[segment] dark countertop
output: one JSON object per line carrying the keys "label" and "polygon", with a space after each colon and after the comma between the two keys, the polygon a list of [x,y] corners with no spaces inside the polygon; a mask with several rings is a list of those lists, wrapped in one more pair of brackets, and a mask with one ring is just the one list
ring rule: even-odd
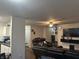
{"label": "dark countertop", "polygon": [[8,47],[10,47],[10,42],[8,43],[0,42],[0,44],[4,45]]}
{"label": "dark countertop", "polygon": [[77,50],[71,51],[68,49],[63,48],[51,47],[43,47],[37,46],[33,46],[32,50],[33,48],[33,50],[38,52],[39,53],[38,51],[42,52],[41,51],[44,53],[50,53],[51,54],[56,53],[60,55],[65,55],[66,56],[75,58],[79,58],[79,51]]}
{"label": "dark countertop", "polygon": [[39,46],[33,46],[33,48],[42,49],[52,51],[52,50],[61,51],[72,52],[79,53],[79,50],[70,51],[69,49],[63,48],[51,47],[47,47],[41,46],[43,47]]}

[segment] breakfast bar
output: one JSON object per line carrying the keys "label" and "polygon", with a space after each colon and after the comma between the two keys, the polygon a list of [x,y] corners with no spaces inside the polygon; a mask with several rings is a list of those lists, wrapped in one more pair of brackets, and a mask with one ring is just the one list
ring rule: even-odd
{"label": "breakfast bar", "polygon": [[36,59],[40,59],[39,58],[41,59],[42,56],[51,57],[51,58],[60,59],[79,59],[79,51],[75,50],[76,51],[71,51],[67,49],[62,48],[50,47],[42,47],[34,46],[32,49],[36,57]]}

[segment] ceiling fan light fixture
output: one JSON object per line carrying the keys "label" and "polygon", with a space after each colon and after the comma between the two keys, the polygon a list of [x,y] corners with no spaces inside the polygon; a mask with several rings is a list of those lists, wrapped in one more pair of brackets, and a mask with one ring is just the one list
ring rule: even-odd
{"label": "ceiling fan light fixture", "polygon": [[53,27],[53,22],[50,22],[49,25],[49,27]]}

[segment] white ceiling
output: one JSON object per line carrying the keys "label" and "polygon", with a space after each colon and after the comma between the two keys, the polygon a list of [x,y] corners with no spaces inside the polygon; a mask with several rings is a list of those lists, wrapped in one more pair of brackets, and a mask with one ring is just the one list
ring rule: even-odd
{"label": "white ceiling", "polygon": [[26,18],[30,20],[31,20],[35,21],[33,20],[37,21],[35,20],[40,21],[47,21],[51,16],[51,18],[55,18],[57,20],[62,20],[66,21],[70,20],[74,20],[78,21],[79,19],[79,0],[22,0],[22,2],[14,2],[10,0],[0,0],[0,15],[6,15],[13,16],[11,15],[16,16],[17,16]]}
{"label": "white ceiling", "polygon": [[10,23],[10,17],[8,16],[0,16],[0,25],[5,25]]}

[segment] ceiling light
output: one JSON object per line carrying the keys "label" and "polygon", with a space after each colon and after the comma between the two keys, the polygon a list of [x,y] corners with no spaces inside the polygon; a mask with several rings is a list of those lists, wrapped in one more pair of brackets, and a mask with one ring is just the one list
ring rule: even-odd
{"label": "ceiling light", "polygon": [[49,25],[49,27],[53,27],[53,22],[50,22]]}
{"label": "ceiling light", "polygon": [[61,29],[64,27],[60,26],[57,28]]}
{"label": "ceiling light", "polygon": [[51,25],[50,23],[49,27],[53,27],[52,23]]}

